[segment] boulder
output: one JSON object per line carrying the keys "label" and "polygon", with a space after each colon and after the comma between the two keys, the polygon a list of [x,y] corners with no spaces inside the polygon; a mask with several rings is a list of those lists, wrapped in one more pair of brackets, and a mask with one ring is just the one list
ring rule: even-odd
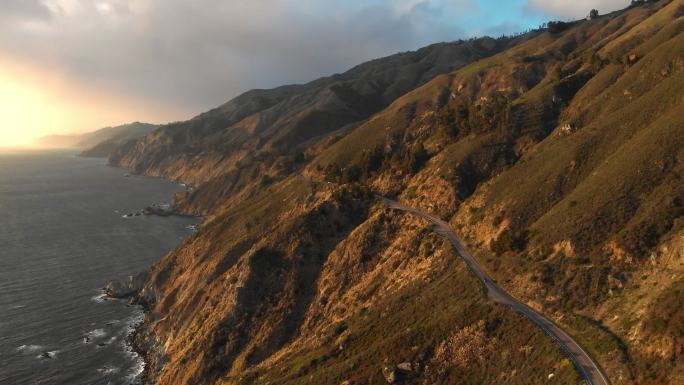
{"label": "boulder", "polygon": [[398,383],[400,374],[397,369],[396,367],[387,367],[387,366],[382,369],[382,373],[384,377],[388,383],[393,384]]}
{"label": "boulder", "polygon": [[103,289],[105,294],[109,297],[123,299],[131,298],[140,292],[144,287],[147,281],[148,276],[148,272],[142,272],[132,276],[129,276],[127,280],[123,282],[119,281],[110,281]]}
{"label": "boulder", "polygon": [[142,213],[146,215],[154,215],[161,216],[165,217],[173,215],[175,212],[174,208],[170,205],[166,204],[154,204],[143,209]]}

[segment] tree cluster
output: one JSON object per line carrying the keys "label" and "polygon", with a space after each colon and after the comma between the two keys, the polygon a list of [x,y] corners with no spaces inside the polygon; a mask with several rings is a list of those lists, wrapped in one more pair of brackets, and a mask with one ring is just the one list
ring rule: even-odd
{"label": "tree cluster", "polygon": [[547,30],[551,33],[559,33],[564,31],[569,28],[570,24],[566,22],[560,21],[550,21],[547,25]]}
{"label": "tree cluster", "polygon": [[399,171],[403,174],[410,174],[418,172],[428,159],[429,155],[421,143],[410,146],[405,146],[389,152],[385,152],[380,148],[375,148],[371,150],[364,150],[359,158],[343,169],[338,165],[334,163],[329,164],[322,170],[324,177],[327,181],[344,184],[349,183],[363,182],[369,179],[374,173],[389,170]]}
{"label": "tree cluster", "polygon": [[497,130],[504,132],[511,126],[512,120],[512,108],[511,99],[508,94],[501,92],[497,92],[492,95],[477,102],[473,102],[469,99],[465,97],[458,97],[453,99],[436,114],[438,128],[444,136],[451,138],[456,138],[468,135],[472,133],[479,134],[492,132]]}

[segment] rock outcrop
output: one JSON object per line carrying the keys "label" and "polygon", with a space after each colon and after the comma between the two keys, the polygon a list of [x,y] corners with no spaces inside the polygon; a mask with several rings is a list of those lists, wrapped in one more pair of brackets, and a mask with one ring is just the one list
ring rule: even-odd
{"label": "rock outcrop", "polygon": [[128,279],[124,281],[112,281],[106,284],[103,290],[106,295],[111,298],[122,299],[129,299],[134,297],[141,293],[141,292],[147,283],[149,276],[148,272],[141,272],[128,277]]}

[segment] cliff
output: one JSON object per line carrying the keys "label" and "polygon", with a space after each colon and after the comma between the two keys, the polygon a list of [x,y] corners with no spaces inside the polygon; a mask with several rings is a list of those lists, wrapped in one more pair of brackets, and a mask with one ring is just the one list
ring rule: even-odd
{"label": "cliff", "polygon": [[502,287],[569,330],[600,363],[613,383],[676,384],[684,378],[681,292],[684,263],[684,182],[684,0],[639,3],[622,11],[572,23],[562,23],[512,39],[487,39],[439,45],[367,63],[345,73],[306,84],[253,91],[186,122],[174,123],[116,149],[111,162],[144,173],[181,179],[194,185],[193,193],[176,199],[182,210],[209,214],[198,232],[153,267],[138,299],[150,308],[139,342],[149,349],[149,381],[160,384],[379,384],[390,381],[417,384],[480,383],[484,384],[581,383],[581,378],[558,346],[527,320],[483,298],[482,289],[448,243],[420,219],[390,210],[372,197],[376,194],[389,196],[447,219]]}

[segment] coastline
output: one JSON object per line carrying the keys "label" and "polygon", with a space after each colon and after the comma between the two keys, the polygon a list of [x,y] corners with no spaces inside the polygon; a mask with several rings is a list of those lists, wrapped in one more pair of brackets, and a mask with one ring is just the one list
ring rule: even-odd
{"label": "coastline", "polygon": [[[149,270],[154,265],[150,265],[144,271],[132,274],[126,284],[119,281],[109,281],[103,288],[104,295],[110,298],[127,300],[129,304],[141,306],[144,315],[142,321],[132,326],[131,330],[126,337],[126,344],[139,356],[143,363],[143,369],[136,379],[137,383],[141,385],[153,385],[156,381],[156,377],[165,363],[163,351],[157,342],[151,326],[153,319],[152,309],[154,305],[154,297],[145,292],[153,289],[148,287]],[[154,205],[141,209],[142,215],[153,215],[165,217],[173,216],[193,218],[199,218],[200,222],[194,226],[194,232],[201,226],[204,220],[203,215],[179,212],[175,203],[174,195],[171,199],[170,208],[161,212],[148,209],[156,207]],[[108,161],[107,166],[125,171],[133,175],[162,179],[174,183],[182,185],[185,189],[185,193],[191,192],[194,188],[189,184],[179,180],[171,179],[159,176],[134,173],[132,170],[115,165]],[[117,295],[108,289],[112,285],[117,285],[121,288],[127,288],[128,291]]]}
{"label": "coastline", "polygon": [[153,202],[166,202],[178,192],[183,193],[183,187],[164,179],[141,177],[125,178],[122,170],[109,166],[106,160],[81,157],[71,151],[38,151],[2,156],[3,215],[7,220],[2,228],[3,260],[8,267],[2,271],[3,294],[0,299],[3,305],[2,330],[0,383],[38,383],[47,378],[56,383],[139,383],[144,366],[144,359],[130,341],[131,333],[144,321],[146,308],[128,305],[128,299],[114,301],[102,295],[102,286],[110,280],[126,281],[129,274],[140,271],[152,271],[154,265],[183,241],[193,236],[192,228],[201,220],[174,216],[167,219],[148,216],[130,220],[120,218],[131,208],[142,208]]}
{"label": "coastline", "polygon": [[[152,349],[148,341],[152,332],[149,326],[149,320],[151,316],[150,310],[147,306],[141,305],[143,307],[144,317],[143,321],[134,326],[126,339],[126,344],[130,347],[132,351],[139,355],[143,363],[143,369],[136,380],[142,385],[151,385],[154,383],[152,373],[157,372],[156,360],[152,360]],[[158,348],[157,350],[157,356],[159,355]]]}
{"label": "coastline", "polygon": [[140,307],[143,315],[142,320],[130,326],[130,330],[125,337],[125,345],[142,360],[142,371],[133,378],[139,384],[153,384],[153,374],[157,372],[159,365],[164,360],[163,351],[152,342],[155,341],[151,326],[153,320],[152,309],[155,301],[149,295],[147,286],[149,276],[148,269],[129,277],[127,282],[115,281],[110,281],[102,288],[103,294],[108,298],[127,301],[129,305]]}

